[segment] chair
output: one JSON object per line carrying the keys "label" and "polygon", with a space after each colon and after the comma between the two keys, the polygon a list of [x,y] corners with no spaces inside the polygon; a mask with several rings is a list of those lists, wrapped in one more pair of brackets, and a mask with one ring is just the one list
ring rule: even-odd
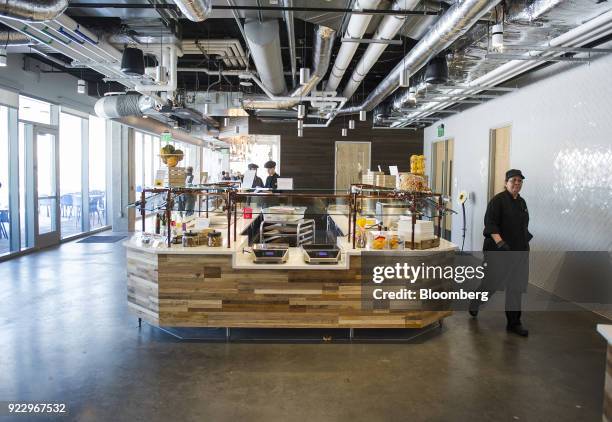
{"label": "chair", "polygon": [[61,211],[62,217],[68,217],[68,218],[72,217],[73,205],[73,198],[72,194],[65,194],[60,197],[60,201]]}
{"label": "chair", "polygon": [[96,214],[98,218],[98,222],[100,225],[102,224],[101,217],[99,210],[99,203],[101,198],[96,197],[94,198],[90,198],[89,203],[89,211],[90,223],[91,221],[92,214],[93,215],[95,219]]}
{"label": "chair", "polygon": [[9,211],[7,210],[0,210],[0,238],[4,238],[8,239],[9,237],[8,232],[4,224],[5,223],[10,223],[9,215]]}

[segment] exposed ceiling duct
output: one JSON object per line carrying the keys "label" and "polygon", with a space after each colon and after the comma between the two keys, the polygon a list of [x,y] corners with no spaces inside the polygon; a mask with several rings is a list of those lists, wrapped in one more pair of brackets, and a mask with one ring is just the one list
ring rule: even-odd
{"label": "exposed ceiling duct", "polygon": [[0,31],[0,47],[9,46],[25,45],[29,44],[33,42],[30,37],[26,35],[16,31],[12,30],[6,30],[4,31]]}
{"label": "exposed ceiling duct", "polygon": [[[293,86],[295,86],[297,82],[296,75],[297,66],[296,65],[296,50],[295,39],[294,18],[293,11],[289,10],[284,10],[283,15],[285,20],[288,37],[288,41],[290,53],[290,61]],[[293,6],[292,0],[283,0],[283,6],[289,8]]]}
{"label": "exposed ceiling duct", "polygon": [[183,15],[188,19],[194,22],[201,22],[205,20],[210,16],[211,12],[212,0],[174,0],[174,2],[180,10]]}
{"label": "exposed ceiling duct", "polygon": [[127,94],[123,95],[116,95],[101,97],[95,104],[94,109],[97,116],[102,118],[111,119],[129,116],[143,116],[145,111],[153,109],[154,105],[150,97],[147,97],[140,94]]}
{"label": "exposed ceiling duct", "polygon": [[202,139],[184,131],[179,129],[174,129],[166,124],[153,119],[147,119],[136,116],[128,116],[115,119],[115,120],[121,123],[141,130],[159,135],[163,133],[170,133],[173,139],[182,142],[198,146],[215,145],[225,145],[225,142],[210,137],[202,136]]}
{"label": "exposed ceiling duct", "polygon": [[[370,70],[377,62],[388,45],[384,43],[371,43],[368,47],[357,64],[343,91],[342,95],[347,98],[351,98]],[[405,21],[406,17],[395,15],[386,15],[372,38],[376,40],[390,40],[394,38],[400,30]],[[420,0],[396,0],[392,6],[392,10],[413,10],[418,4]]]}
{"label": "exposed ceiling duct", "polygon": [[260,77],[261,83],[274,95],[281,95],[285,93],[287,89],[284,75],[279,35],[279,27],[278,22],[275,18],[274,20],[265,20],[261,22],[258,20],[247,20],[244,26],[244,30],[252,57]]}
{"label": "exposed ceiling duct", "polygon": [[357,113],[362,110],[370,111],[396,90],[399,86],[400,72],[407,71],[411,75],[417,72],[435,56],[447,48],[455,41],[469,30],[480,18],[499,2],[499,0],[466,0],[455,3],[436,23],[431,29],[395,67],[391,72],[373,91],[360,106],[352,107],[340,111],[339,114],[348,114]]}
{"label": "exposed ceiling duct", "polygon": [[290,93],[289,98],[285,99],[257,100],[245,99],[242,106],[246,109],[287,109],[295,106],[300,102],[302,98],[308,95],[322,79],[327,72],[330,63],[335,32],[333,29],[323,26],[319,26],[316,31],[314,39],[313,64],[314,67],[309,80],[303,85],[299,86]]}
{"label": "exposed ceiling duct", "polygon": [[[344,41],[339,50],[326,85],[326,90],[332,91],[336,91],[359,45],[359,42],[348,42]],[[350,17],[344,37],[350,39],[361,39],[363,36],[371,20],[372,15],[354,14]],[[356,0],[353,10],[372,9],[377,8],[381,0]]]}
{"label": "exposed ceiling duct", "polygon": [[224,61],[224,68],[241,68],[243,69],[248,67],[248,61],[244,50],[239,40],[230,38],[228,39],[213,39],[191,40],[181,40],[181,48],[184,54],[204,54],[210,56],[217,56]]}
{"label": "exposed ceiling duct", "polygon": [[0,16],[20,20],[40,22],[52,20],[64,13],[68,6],[68,0],[4,0],[0,2]]}

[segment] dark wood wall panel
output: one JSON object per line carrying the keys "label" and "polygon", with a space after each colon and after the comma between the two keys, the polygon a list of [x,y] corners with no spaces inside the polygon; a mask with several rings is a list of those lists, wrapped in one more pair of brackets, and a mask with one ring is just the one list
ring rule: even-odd
{"label": "dark wood wall panel", "polygon": [[355,115],[356,128],[349,131],[347,137],[341,137],[341,129],[344,125],[344,121],[341,117],[336,119],[329,128],[304,128],[304,138],[297,137],[297,126],[295,122],[287,123],[263,123],[254,118],[250,118],[249,127],[249,134],[265,134],[272,135],[277,134],[281,136],[281,177],[293,177],[295,189],[334,189],[335,153],[335,141],[371,142],[372,157],[371,161],[372,169],[376,170],[379,163],[386,172],[389,165],[397,165],[400,171],[409,171],[409,159],[411,154],[423,154],[423,131],[376,129],[371,129],[371,115],[366,122],[360,122]]}

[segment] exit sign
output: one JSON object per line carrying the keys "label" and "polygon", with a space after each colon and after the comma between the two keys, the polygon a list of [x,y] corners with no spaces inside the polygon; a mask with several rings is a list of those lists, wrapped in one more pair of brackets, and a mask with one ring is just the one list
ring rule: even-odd
{"label": "exit sign", "polygon": [[445,130],[444,124],[442,124],[437,127],[437,136],[439,137],[443,137],[444,135],[444,128]]}
{"label": "exit sign", "polygon": [[165,132],[161,134],[161,141],[164,142],[172,142],[172,134],[169,132]]}

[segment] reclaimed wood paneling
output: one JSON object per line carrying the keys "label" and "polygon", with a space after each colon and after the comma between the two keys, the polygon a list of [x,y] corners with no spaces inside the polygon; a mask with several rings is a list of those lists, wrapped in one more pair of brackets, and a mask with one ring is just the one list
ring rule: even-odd
{"label": "reclaimed wood paneling", "polygon": [[[419,302],[411,302],[403,306],[400,302],[384,309],[368,309],[362,304],[361,267],[361,256],[350,256],[350,270],[284,270],[232,269],[232,255],[196,255],[148,254],[128,250],[128,299],[131,311],[150,322],[164,326],[189,327],[206,327],[367,328],[377,327],[398,328],[419,328],[430,324],[450,314],[450,312],[420,310]],[[444,260],[443,255],[436,258]]]}

